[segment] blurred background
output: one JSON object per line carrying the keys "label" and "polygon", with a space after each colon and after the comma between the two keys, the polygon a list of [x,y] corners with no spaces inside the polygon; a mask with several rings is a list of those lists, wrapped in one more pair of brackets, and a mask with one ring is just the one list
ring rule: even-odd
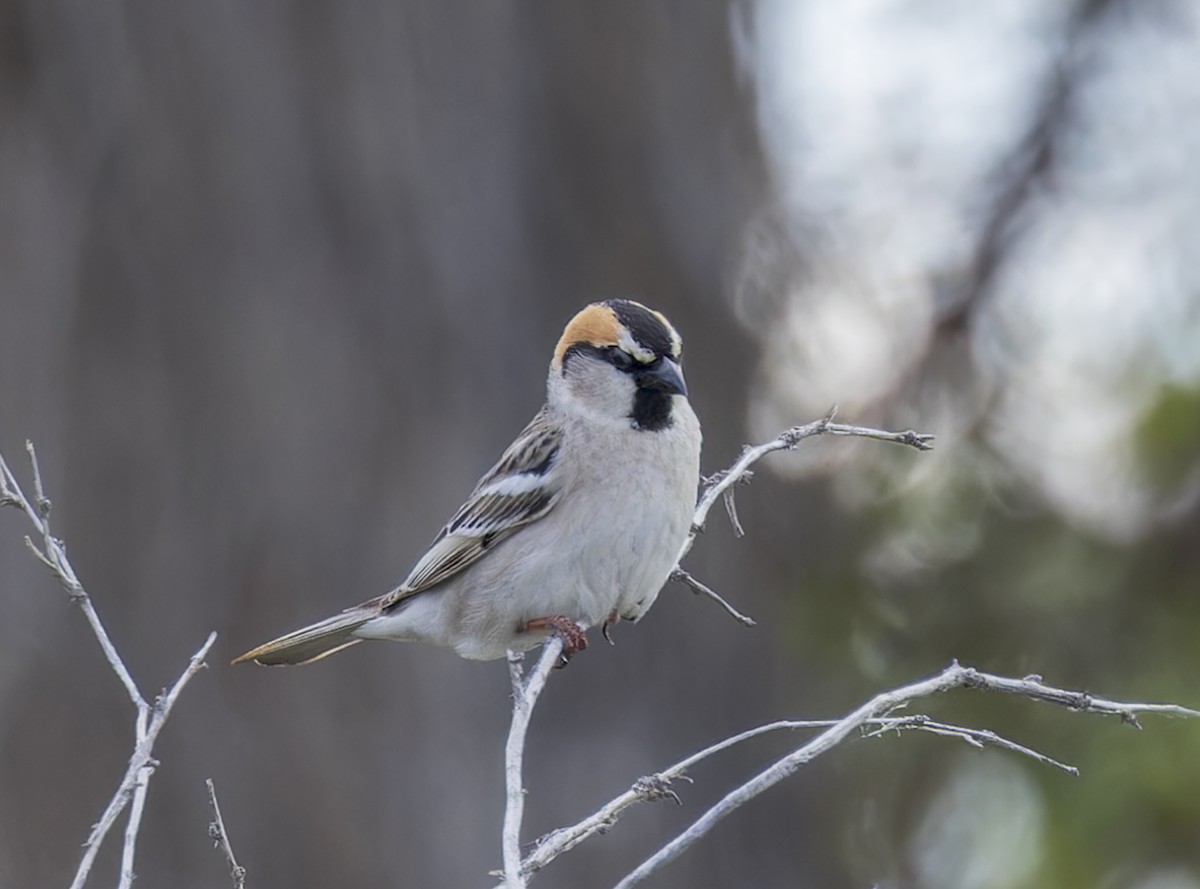
{"label": "blurred background", "polygon": [[[541,401],[550,349],[566,319],[586,301],[628,294],[664,310],[684,334],[692,400],[705,426],[704,472],[726,467],[741,447],[840,406],[842,419],[937,433],[934,454],[855,440],[815,441],[766,461],[737,502],[749,536],[737,541],[717,511],[686,565],[760,622],[748,630],[681,587],[668,587],[649,616],[555,674],[532,725],[526,837],[574,821],[646,774],[712,741],[773,718],[839,716],[875,692],[962,662],[1119,697],[1200,704],[1200,6],[1190,0],[613,2],[111,3],[11,0],[0,5],[0,449],[26,481],[23,440],[37,442],[61,537],[135,677],[149,694],[174,680],[210,628],[221,638],[162,734],[138,858],[139,886],[227,886],[226,868],[207,837],[204,778],[214,778],[235,849],[254,887],[489,886],[498,865],[508,681],[504,664],[464,663],[443,650],[379,643],[295,671],[225,667],[229,657],[275,634],[391,588]],[[743,809],[654,879],[653,886],[1200,888],[1200,726],[1147,717],[1145,731],[1044,706],[960,692],[928,703],[939,717],[987,726],[1082,768],[1078,779],[1000,751],[917,735],[850,742]],[[133,713],[80,615],[23,546],[24,519],[0,512],[0,886],[64,886],[130,752]],[[699,768],[675,805],[644,806],[540,876],[545,886],[607,887],[796,737],[762,738]],[[116,842],[96,867],[96,886],[116,881]]]}

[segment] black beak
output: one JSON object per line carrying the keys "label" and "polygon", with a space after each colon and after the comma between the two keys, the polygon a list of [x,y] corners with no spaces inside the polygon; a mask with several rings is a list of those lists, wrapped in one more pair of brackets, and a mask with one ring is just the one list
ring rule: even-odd
{"label": "black beak", "polygon": [[638,388],[662,391],[671,394],[687,395],[687,390],[681,369],[677,363],[670,358],[662,357],[649,367],[637,370],[633,375]]}

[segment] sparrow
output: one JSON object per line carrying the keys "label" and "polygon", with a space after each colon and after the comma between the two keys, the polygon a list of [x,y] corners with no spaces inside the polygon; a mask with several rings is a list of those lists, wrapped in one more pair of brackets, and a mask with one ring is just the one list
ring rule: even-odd
{"label": "sparrow", "polygon": [[681,367],[682,339],[663,314],[625,298],[589,304],[570,320],[556,346],[549,369],[545,405],[485,475],[398,588],[254,648],[232,661],[276,665],[307,664],[364,640],[420,641],[449,647],[465,659],[488,660],[531,649],[554,633],[563,638],[565,659],[587,646],[584,628],[602,624],[604,635],[619,618],[637,622],[651,607],[670,574],[690,530],[699,480],[701,426],[690,404]]}

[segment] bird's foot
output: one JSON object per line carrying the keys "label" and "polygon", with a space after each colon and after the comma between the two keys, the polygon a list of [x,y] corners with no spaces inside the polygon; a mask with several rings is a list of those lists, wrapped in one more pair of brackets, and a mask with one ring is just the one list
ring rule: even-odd
{"label": "bird's foot", "polygon": [[615,626],[621,619],[619,612],[615,608],[605,620],[602,625],[601,631],[604,638],[610,645],[615,645],[609,631],[611,627]]}
{"label": "bird's foot", "polygon": [[525,622],[521,631],[549,630],[552,634],[562,640],[563,645],[560,662],[557,666],[558,670],[566,665],[573,656],[587,647],[588,643],[585,631],[572,619],[564,615],[555,615],[542,618],[536,618]]}

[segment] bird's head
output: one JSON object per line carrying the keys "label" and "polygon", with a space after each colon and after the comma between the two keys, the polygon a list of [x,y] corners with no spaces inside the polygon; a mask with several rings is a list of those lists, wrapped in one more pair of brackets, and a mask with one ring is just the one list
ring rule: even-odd
{"label": "bird's head", "polygon": [[549,398],[553,405],[606,420],[623,421],[642,431],[656,431],[671,426],[674,398],[688,395],[681,368],[682,339],[664,315],[630,299],[614,299],[588,305],[568,323],[555,349],[549,380]]}

